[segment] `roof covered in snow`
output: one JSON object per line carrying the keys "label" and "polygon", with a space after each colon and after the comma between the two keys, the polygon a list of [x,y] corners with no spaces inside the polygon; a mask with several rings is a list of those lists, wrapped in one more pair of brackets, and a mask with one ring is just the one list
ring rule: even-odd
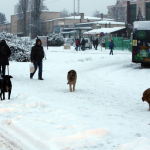
{"label": "roof covered in snow", "polygon": [[[88,27],[76,27],[75,30],[92,30],[94,28]],[[74,30],[74,28],[65,28],[62,30]]]}
{"label": "roof covered in snow", "polygon": [[150,30],[150,21],[137,21],[133,23],[134,25],[134,29],[141,30]]}
{"label": "roof covered in snow", "polygon": [[62,13],[58,11],[54,11],[44,10],[40,10],[43,12],[51,12],[54,13],[52,12],[56,13],[54,12]]}
{"label": "roof covered in snow", "polygon": [[112,28],[104,28],[91,30],[87,32],[83,33],[89,35],[93,35],[100,34],[102,32],[106,33],[110,33],[115,32],[126,28],[124,27],[116,27]]}
{"label": "roof covered in snow", "polygon": [[100,21],[95,21],[93,22],[81,23],[75,25],[82,25],[86,24],[84,25],[89,24],[110,24],[108,23],[113,24],[117,25],[115,24],[121,25],[125,25],[125,23],[123,22],[117,22],[111,21],[104,20]]}
{"label": "roof covered in snow", "polygon": [[[47,20],[43,22],[47,22],[57,20],[62,20],[66,19],[64,20],[70,19],[74,19],[74,16],[72,16],[68,17],[58,18],[51,20]],[[90,20],[95,20],[100,21],[101,19],[101,18],[94,17],[88,16],[84,16],[84,19],[87,20],[87,19]],[[81,19],[81,16],[75,16],[75,18],[76,20]],[[105,18],[102,19],[104,20],[109,20],[113,21],[113,19]]]}

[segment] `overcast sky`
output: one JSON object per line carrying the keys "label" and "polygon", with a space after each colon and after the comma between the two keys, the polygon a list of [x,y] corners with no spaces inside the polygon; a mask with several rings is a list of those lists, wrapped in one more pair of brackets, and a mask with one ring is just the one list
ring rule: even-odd
{"label": "overcast sky", "polygon": [[[115,4],[116,0],[80,0],[80,12],[85,14],[88,15],[92,16],[94,11],[97,10],[98,10],[102,13],[107,13],[107,6]],[[73,12],[74,7],[74,0],[45,0],[45,4],[51,12],[52,11],[60,11],[64,9],[62,8],[66,8],[69,12]],[[11,15],[15,14],[14,13],[14,5],[16,5],[17,4],[19,0],[1,0],[1,7],[0,12],[1,12],[5,14],[8,21],[10,22]],[[77,10],[77,0],[75,0],[76,2],[76,12]]]}

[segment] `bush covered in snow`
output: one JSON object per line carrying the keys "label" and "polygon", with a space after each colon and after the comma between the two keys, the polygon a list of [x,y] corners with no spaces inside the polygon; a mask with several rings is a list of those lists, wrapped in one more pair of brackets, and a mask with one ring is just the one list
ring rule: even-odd
{"label": "bush covered in snow", "polygon": [[30,60],[31,46],[34,44],[31,42],[26,40],[22,40],[21,38],[9,33],[3,32],[1,33],[0,34],[0,41],[4,39],[10,48],[12,53],[10,57],[11,62],[12,61],[23,62],[29,62]]}
{"label": "bush covered in snow", "polygon": [[60,34],[50,33],[48,36],[48,46],[60,46],[64,45],[64,40],[63,36],[59,35]]}

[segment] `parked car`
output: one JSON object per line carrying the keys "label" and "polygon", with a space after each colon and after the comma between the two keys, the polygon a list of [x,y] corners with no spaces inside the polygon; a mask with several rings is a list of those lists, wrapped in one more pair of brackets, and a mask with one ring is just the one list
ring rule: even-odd
{"label": "parked car", "polygon": [[74,40],[70,38],[64,38],[64,40],[66,44],[70,44],[72,46],[74,44]]}
{"label": "parked car", "polygon": [[[90,39],[91,38],[84,38],[85,42],[86,42],[85,47],[86,48],[92,49],[92,45]],[[83,37],[82,39],[81,37],[81,43],[82,41]]]}

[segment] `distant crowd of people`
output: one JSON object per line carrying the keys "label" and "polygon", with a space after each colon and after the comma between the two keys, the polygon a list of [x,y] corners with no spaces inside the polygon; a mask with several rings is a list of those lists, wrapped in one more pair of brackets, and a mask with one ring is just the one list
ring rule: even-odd
{"label": "distant crowd of people", "polygon": [[[80,39],[76,39],[76,49],[75,47],[76,51],[80,50],[84,51],[85,49],[86,42],[84,38],[81,40],[81,41],[80,43]],[[95,36],[93,40],[93,45],[95,50],[97,50],[99,42],[99,41],[97,36]]]}
{"label": "distant crowd of people", "polygon": [[81,48],[83,52],[85,50],[85,46],[86,42],[84,38],[83,38],[81,42],[80,41],[79,39],[76,39],[76,51],[78,51],[78,49],[81,50]]}
{"label": "distant crowd of people", "polygon": [[[86,42],[84,38],[81,40],[81,41],[80,43],[80,39],[76,39],[76,47],[75,48],[77,52],[79,50],[80,52],[80,50],[85,51],[85,46]],[[94,36],[93,41],[93,45],[95,50],[99,50],[96,48],[98,48],[99,40],[97,36]],[[113,56],[113,50],[115,46],[112,40],[109,44],[110,54],[111,55],[112,54]]]}

